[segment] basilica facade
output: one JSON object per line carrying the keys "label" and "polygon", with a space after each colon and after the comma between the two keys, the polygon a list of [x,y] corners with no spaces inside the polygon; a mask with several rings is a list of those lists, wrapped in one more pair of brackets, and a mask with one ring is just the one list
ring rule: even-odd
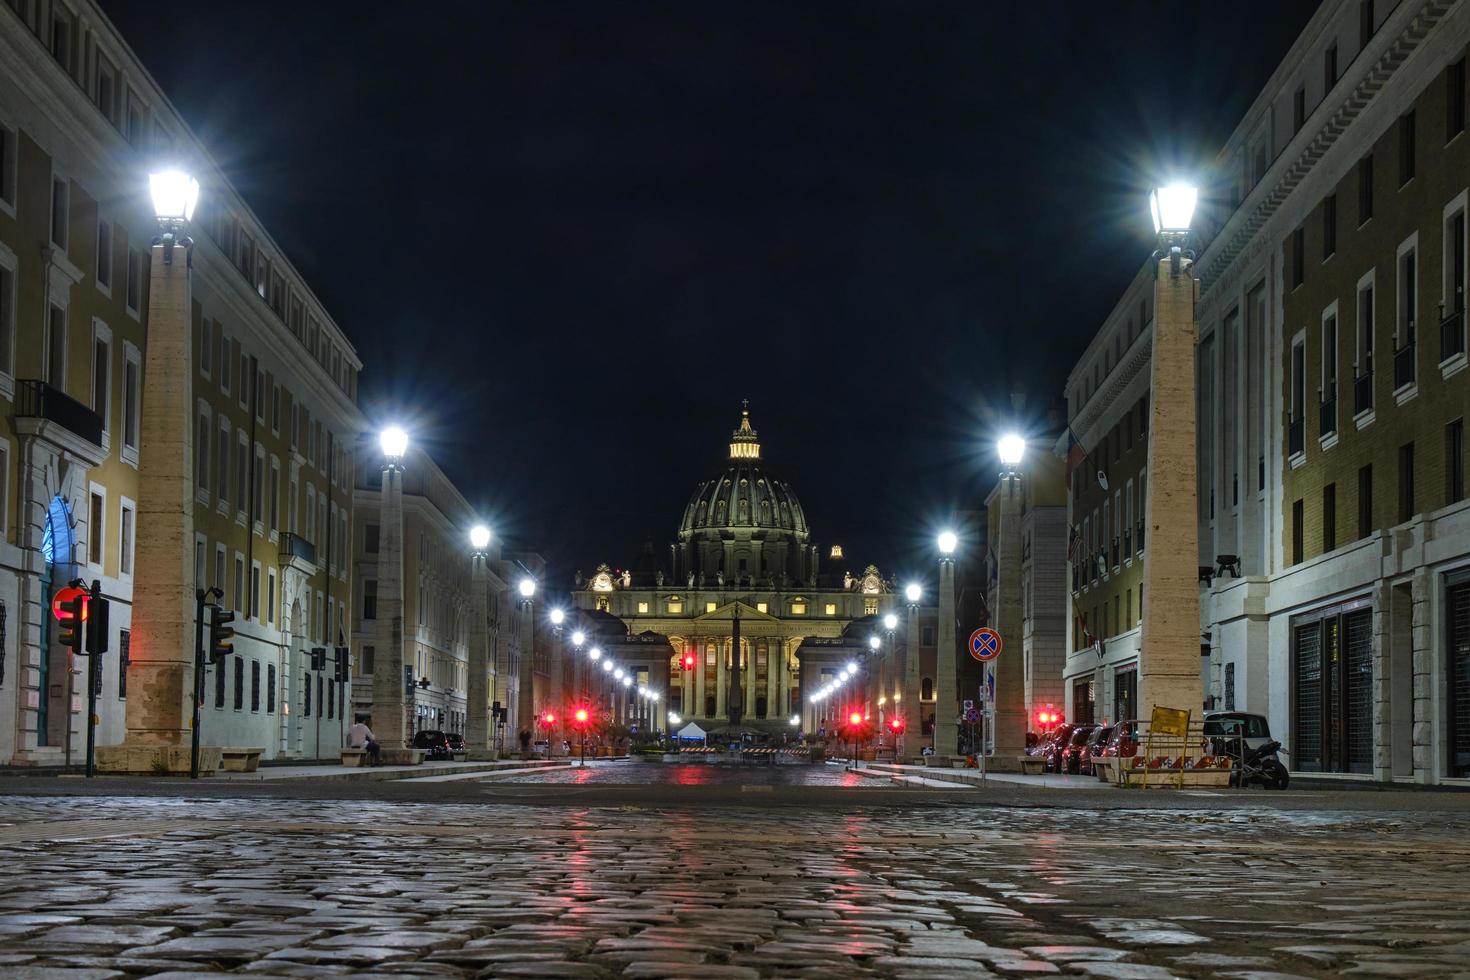
{"label": "basilica facade", "polygon": [[903,612],[889,582],[871,565],[856,574],[837,545],[827,548],[824,567],[804,510],[792,488],[766,469],[757,435],[745,409],[730,440],[723,468],[695,488],[665,559],[646,553],[636,568],[616,569],[604,564],[589,578],[578,576],[571,603],[586,616],[607,613],[623,623],[629,636],[660,636],[668,641],[667,669],[656,663],[639,681],[663,693],[668,712],[711,731],[739,727],[773,735],[816,730],[821,722],[803,696],[834,678],[847,661],[846,646],[811,644],[799,654],[804,640],[868,634],[886,612]]}

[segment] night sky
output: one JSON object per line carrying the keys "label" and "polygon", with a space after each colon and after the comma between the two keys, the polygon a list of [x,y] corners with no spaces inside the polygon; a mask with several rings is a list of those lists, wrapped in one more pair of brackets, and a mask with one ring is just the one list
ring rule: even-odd
{"label": "night sky", "polygon": [[1041,428],[1074,361],[1153,246],[1144,198],[1151,183],[1209,162],[1316,7],[1309,2],[999,4],[995,3],[386,3],[101,0],[103,7],[359,349],[368,424],[401,419],[511,546],[542,551],[566,588],[572,569],[633,562],[644,540],[664,555],[693,486],[720,468],[742,398],[748,398],[770,470],[792,483],[821,544],[842,543],[851,564],[903,571],[930,549],[933,531],[957,508],[977,506],[995,479],[993,441],[1003,427]]}

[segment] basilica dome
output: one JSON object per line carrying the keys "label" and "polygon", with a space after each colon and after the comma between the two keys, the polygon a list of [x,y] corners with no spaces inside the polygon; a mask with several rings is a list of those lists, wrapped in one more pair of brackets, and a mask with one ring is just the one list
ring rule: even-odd
{"label": "basilica dome", "polygon": [[675,580],[731,577],[734,581],[800,582],[810,580],[816,570],[815,552],[810,543],[810,532],[802,507],[790,485],[766,472],[756,431],[751,426],[748,409],[743,409],[738,427],[731,435],[728,458],[722,471],[697,486],[686,505],[673,551]]}
{"label": "basilica dome", "polygon": [[739,427],[732,435],[729,458],[723,472],[697,486],[686,507],[680,527],[680,533],[710,529],[758,528],[795,532],[804,538],[809,531],[800,503],[788,484],[766,473],[760,458],[760,445],[750,423],[748,410],[743,410]]}

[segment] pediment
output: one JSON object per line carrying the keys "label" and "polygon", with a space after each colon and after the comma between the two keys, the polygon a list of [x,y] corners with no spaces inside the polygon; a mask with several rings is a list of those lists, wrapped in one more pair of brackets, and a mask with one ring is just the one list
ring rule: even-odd
{"label": "pediment", "polygon": [[735,614],[735,610],[739,608],[739,619],[744,622],[780,623],[777,618],[766,613],[761,612],[753,606],[741,600],[735,600],[719,606],[714,610],[696,617],[693,622],[697,624],[705,624],[733,621]]}

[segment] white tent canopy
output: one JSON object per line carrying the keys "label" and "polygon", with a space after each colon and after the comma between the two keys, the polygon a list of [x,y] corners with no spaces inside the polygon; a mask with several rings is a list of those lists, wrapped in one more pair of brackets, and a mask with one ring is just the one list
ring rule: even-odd
{"label": "white tent canopy", "polygon": [[682,740],[687,739],[705,741],[707,733],[695,723],[691,722],[677,733],[677,737]]}

